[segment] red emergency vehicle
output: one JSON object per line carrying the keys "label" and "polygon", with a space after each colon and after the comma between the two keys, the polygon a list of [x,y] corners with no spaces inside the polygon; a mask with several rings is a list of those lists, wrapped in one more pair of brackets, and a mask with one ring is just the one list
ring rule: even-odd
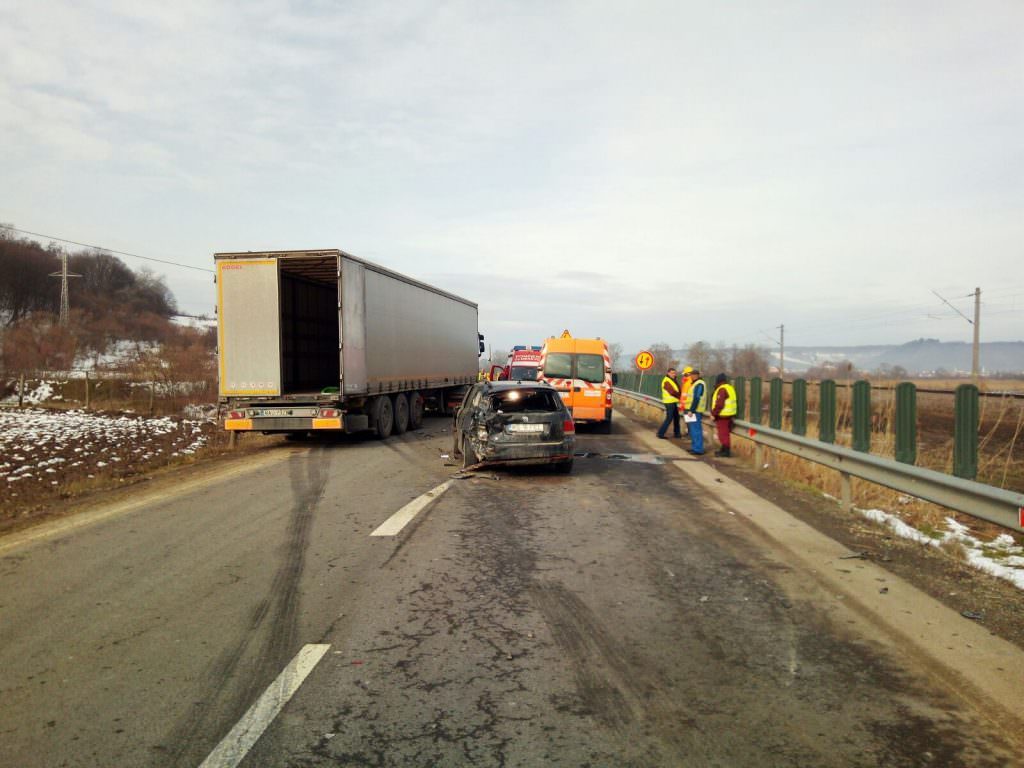
{"label": "red emergency vehicle", "polygon": [[541,360],[541,353],[542,347],[539,345],[535,346],[517,345],[512,348],[507,361],[501,373],[501,379],[517,381],[536,381],[538,370]]}

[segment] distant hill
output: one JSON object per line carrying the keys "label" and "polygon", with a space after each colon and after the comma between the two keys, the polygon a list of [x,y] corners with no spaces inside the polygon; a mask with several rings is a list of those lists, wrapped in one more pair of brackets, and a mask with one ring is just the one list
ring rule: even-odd
{"label": "distant hill", "polygon": [[[947,342],[923,338],[900,345],[856,346],[786,347],[785,364],[787,371],[797,372],[828,364],[848,361],[861,371],[873,371],[885,366],[891,367],[900,366],[913,375],[933,375],[937,373],[970,373],[972,363],[972,344],[964,342]],[[1024,373],[1024,341],[990,342],[980,344],[980,362],[983,374],[1006,373]]]}

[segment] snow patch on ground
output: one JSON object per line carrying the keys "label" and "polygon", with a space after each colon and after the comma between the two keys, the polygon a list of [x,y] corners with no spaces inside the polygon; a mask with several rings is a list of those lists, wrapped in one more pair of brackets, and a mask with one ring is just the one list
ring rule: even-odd
{"label": "snow patch on ground", "polygon": [[0,410],[0,506],[14,500],[18,505],[31,493],[38,500],[41,486],[65,485],[83,477],[92,478],[91,470],[120,477],[143,474],[152,464],[166,464],[172,457],[193,455],[208,442],[208,433],[216,427],[208,421],[176,420],[168,417],[148,418],[125,414],[110,414],[81,411],[55,411],[27,408],[18,410]]}
{"label": "snow patch on ground", "polygon": [[990,542],[984,542],[971,534],[969,528],[951,517],[945,518],[946,530],[933,537],[909,525],[895,514],[876,509],[857,509],[861,515],[892,529],[897,536],[929,546],[941,546],[949,542],[960,544],[964,551],[967,562],[974,567],[989,574],[1008,581],[1024,591],[1024,547],[1015,545],[1013,538],[1007,534],[1002,534]]}
{"label": "snow patch on ground", "polygon": [[[54,398],[54,393],[53,382],[45,381],[40,381],[32,389],[25,392],[23,399],[24,403],[34,405]],[[14,382],[15,392],[0,401],[0,404],[11,405],[17,405],[19,400],[17,390],[18,383]]]}

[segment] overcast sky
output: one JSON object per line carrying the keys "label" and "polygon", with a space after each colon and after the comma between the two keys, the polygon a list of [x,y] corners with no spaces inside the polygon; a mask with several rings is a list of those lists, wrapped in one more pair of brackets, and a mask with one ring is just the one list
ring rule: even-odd
{"label": "overcast sky", "polygon": [[[659,340],[677,346],[696,340],[770,344],[782,323],[789,345],[899,343],[922,336],[970,341],[971,326],[931,293],[934,289],[971,316],[975,286],[983,288],[982,340],[1024,340],[1024,2],[961,2],[728,2],[283,2],[0,0],[0,223],[209,269],[213,251],[337,247],[465,296],[480,304],[481,329],[496,347],[538,341],[563,329],[618,341],[629,351]],[[210,312],[214,301],[212,275],[159,265],[186,312]]]}

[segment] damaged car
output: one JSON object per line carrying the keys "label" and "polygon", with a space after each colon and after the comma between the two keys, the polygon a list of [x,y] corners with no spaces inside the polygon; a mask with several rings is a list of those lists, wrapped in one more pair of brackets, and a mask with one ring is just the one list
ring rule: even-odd
{"label": "damaged car", "polygon": [[453,427],[453,451],[456,456],[462,455],[464,468],[485,464],[526,465],[535,464],[550,464],[560,473],[571,473],[575,443],[575,425],[558,392],[547,383],[501,381],[495,382],[486,381],[473,385],[455,415]]}

